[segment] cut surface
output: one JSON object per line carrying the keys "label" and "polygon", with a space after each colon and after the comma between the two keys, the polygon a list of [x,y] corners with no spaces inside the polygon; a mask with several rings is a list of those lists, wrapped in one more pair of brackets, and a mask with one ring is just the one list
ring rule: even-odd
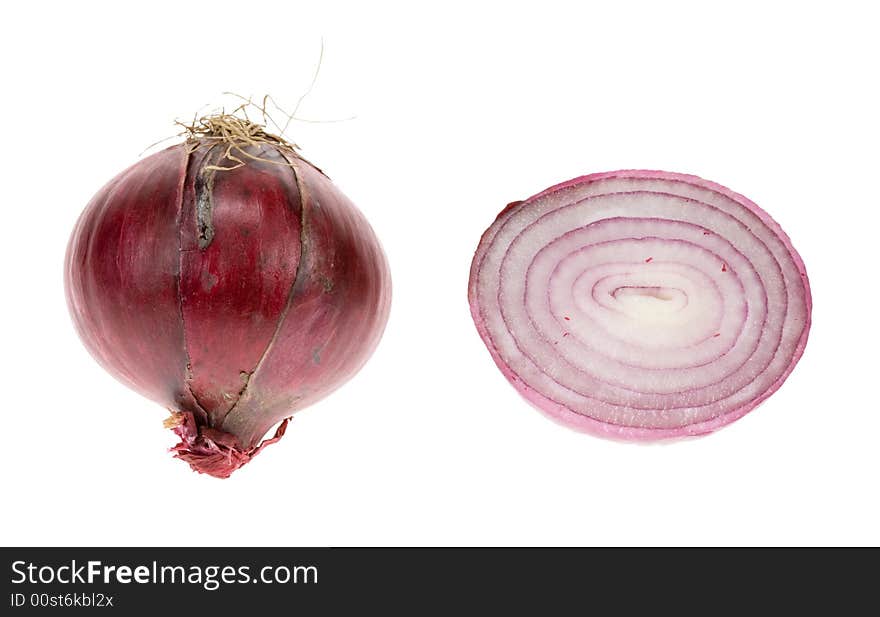
{"label": "cut surface", "polygon": [[622,171],[583,177],[557,186],[504,210],[483,236],[472,265],[469,298],[476,327],[499,367],[512,384],[540,409],[573,427],[625,439],[650,439],[708,433],[742,416],[780,387],[803,351],[809,330],[811,301],[804,265],[781,228],[755,204],[721,186],[692,176],[650,171]]}

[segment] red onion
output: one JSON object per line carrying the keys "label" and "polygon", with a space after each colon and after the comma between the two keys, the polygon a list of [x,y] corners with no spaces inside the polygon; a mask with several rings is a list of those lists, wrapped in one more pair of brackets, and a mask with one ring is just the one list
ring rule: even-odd
{"label": "red onion", "polygon": [[[175,455],[202,473],[225,478],[282,435],[290,415],[327,395],[360,370],[377,344],[387,320],[390,302],[390,276],[381,246],[364,217],[321,171],[298,156],[289,144],[238,118],[224,116],[205,119],[187,141],[146,158],[111,180],[89,203],[74,229],[67,252],[65,276],[68,305],[80,337],[100,364],[123,383],[174,412],[167,423],[181,437]],[[273,438],[259,444],[269,428],[281,422]]]}
{"label": "red onion", "polygon": [[586,176],[565,182],[504,209],[483,236],[473,260],[469,289],[470,307],[477,329],[503,374],[525,398],[550,416],[574,428],[618,439],[644,440],[706,434],[740,418],[776,391],[793,369],[805,348],[810,324],[811,296],[803,262],[778,224],[753,202],[719,185],[689,175],[652,171],[620,171]]}

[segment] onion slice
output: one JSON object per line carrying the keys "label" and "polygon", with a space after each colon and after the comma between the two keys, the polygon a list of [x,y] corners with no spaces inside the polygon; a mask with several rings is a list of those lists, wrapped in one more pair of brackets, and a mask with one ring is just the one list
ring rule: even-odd
{"label": "onion slice", "polygon": [[524,397],[548,415],[573,428],[617,439],[648,440],[709,433],[743,416],[778,389],[802,355],[810,328],[811,296],[803,262],[778,224],[752,201],[717,184],[689,175],[655,171],[621,171],[584,176],[558,185],[504,209],[483,236],[471,265],[469,304],[478,331],[503,374]]}

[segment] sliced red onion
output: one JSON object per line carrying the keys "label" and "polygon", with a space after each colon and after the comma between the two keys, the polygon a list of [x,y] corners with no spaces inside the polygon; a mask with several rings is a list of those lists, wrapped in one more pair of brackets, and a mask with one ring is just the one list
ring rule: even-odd
{"label": "sliced red onion", "polygon": [[478,330],[499,368],[521,394],[545,413],[574,428],[621,439],[656,439],[709,433],[741,417],[776,391],[792,370],[805,349],[810,324],[811,298],[804,264],[779,225],[752,201],[719,185],[688,175],[654,171],[619,171],[576,178],[507,207],[485,233],[473,259],[469,290],[471,311]]}

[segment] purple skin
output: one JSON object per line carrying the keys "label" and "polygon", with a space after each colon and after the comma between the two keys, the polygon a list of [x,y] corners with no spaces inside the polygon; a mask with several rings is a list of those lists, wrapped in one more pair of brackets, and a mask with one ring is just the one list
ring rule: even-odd
{"label": "purple skin", "polygon": [[[273,162],[252,160],[235,170],[211,171],[209,165],[230,166],[216,142],[202,141],[174,146],[142,160],[110,181],[89,203],[73,231],[66,258],[65,280],[68,305],[79,336],[96,360],[122,383],[173,411],[167,424],[182,438],[174,453],[197,471],[223,478],[250,460],[264,446],[282,437],[290,415],[331,393],[360,369],[376,347],[387,320],[391,297],[390,276],[383,251],[365,218],[322,172],[287,149],[270,145],[248,147],[252,154]],[[259,443],[268,430],[283,421],[272,439]]]}
{"label": "purple skin", "polygon": [[[791,373],[804,351],[810,330],[812,303],[809,282],[803,262],[787,235],[771,217],[751,200],[718,184],[692,175],[650,170],[622,170],[585,175],[553,186],[525,200],[511,203],[500,212],[491,226],[484,233],[472,261],[468,294],[471,313],[476,327],[497,366],[517,391],[535,407],[552,419],[570,428],[602,437],[626,441],[650,441],[679,438],[708,434],[744,416],[773,394]],[[708,420],[673,428],[653,428],[609,423],[572,410],[560,403],[549,398],[529,385],[508,364],[497,349],[490,333],[478,299],[479,275],[485,256],[497,233],[510,217],[536,200],[561,190],[606,179],[620,177],[677,181],[714,191],[735,201],[755,214],[785,245],[800,275],[804,289],[806,309],[806,321],[788,365],[775,381],[758,396],[744,405]]]}

